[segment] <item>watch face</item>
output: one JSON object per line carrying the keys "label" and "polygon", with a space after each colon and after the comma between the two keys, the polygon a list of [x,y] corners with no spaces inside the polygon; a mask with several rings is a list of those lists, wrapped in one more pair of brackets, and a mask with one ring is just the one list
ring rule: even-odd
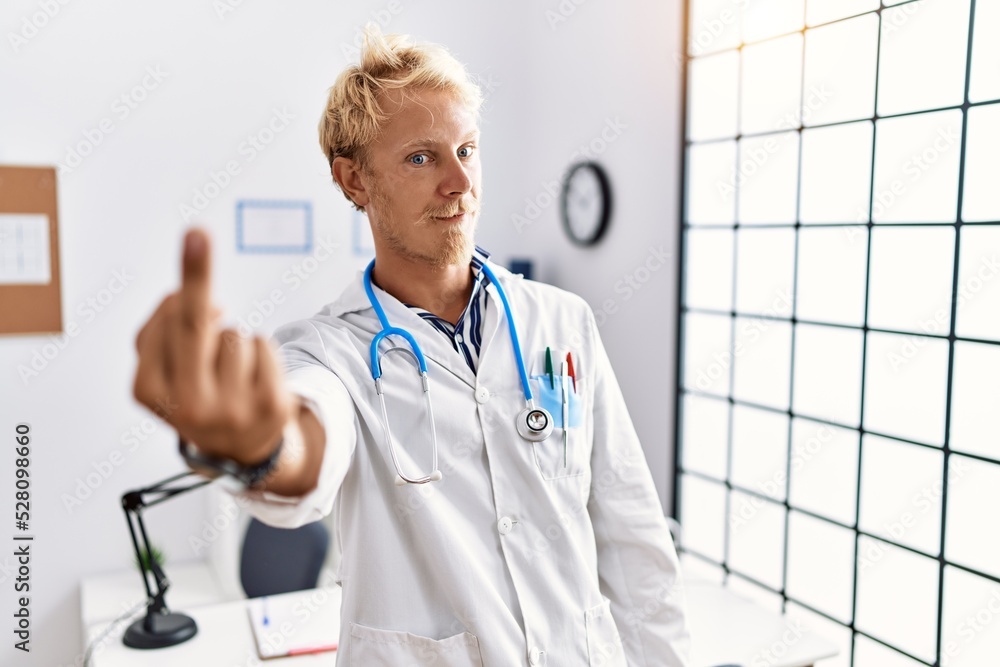
{"label": "watch face", "polygon": [[593,163],[581,163],[572,169],[565,184],[563,192],[563,220],[566,231],[575,242],[585,245],[593,244],[600,238],[608,219],[610,202],[607,181],[599,167]]}

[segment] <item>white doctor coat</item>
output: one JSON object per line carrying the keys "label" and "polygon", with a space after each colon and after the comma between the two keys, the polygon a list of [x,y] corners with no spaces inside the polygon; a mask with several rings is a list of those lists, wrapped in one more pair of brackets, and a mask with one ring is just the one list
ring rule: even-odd
{"label": "white doctor coat", "polygon": [[[551,346],[556,368],[571,350],[577,375],[574,416],[564,457],[561,427],[544,442],[531,443],[518,436],[514,419],[526,406],[506,319],[495,285],[489,285],[478,374],[474,373],[443,336],[409,308],[379,288],[374,289],[391,325],[412,332],[427,358],[443,479],[429,484],[396,486],[396,473],[386,447],[369,360],[369,345],[380,326],[365,294],[361,272],[338,299],[311,318],[283,326],[274,334],[285,363],[287,385],[310,405],[325,429],[326,446],[318,488],[294,502],[266,493],[249,494],[248,510],[268,524],[291,527],[322,518],[338,503],[337,536],[343,552],[339,577],[344,589],[338,666],[508,667],[513,665],[682,667],[687,664],[688,641],[677,557],[641,447],[588,305],[580,297],[551,286],[526,280],[496,265],[495,272],[510,300],[536,399],[543,388],[544,350]],[[391,429],[404,471],[412,475],[430,472],[430,432],[415,366],[404,354],[383,356],[383,376]]]}

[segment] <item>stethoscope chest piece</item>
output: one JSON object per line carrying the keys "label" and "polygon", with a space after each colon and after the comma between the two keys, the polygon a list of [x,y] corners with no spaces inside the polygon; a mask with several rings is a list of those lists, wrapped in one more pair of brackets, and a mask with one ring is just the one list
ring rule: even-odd
{"label": "stethoscope chest piece", "polygon": [[551,434],[554,425],[553,420],[549,412],[543,408],[529,406],[520,412],[516,420],[516,427],[519,434],[527,440],[536,442],[545,440]]}

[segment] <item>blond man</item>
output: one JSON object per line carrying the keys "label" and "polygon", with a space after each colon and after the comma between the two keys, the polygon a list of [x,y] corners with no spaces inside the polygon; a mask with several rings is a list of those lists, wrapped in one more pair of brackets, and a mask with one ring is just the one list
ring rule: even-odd
{"label": "blond man", "polygon": [[[314,317],[283,326],[274,334],[282,364],[267,342],[217,330],[209,293],[210,251],[207,235],[194,229],[185,238],[182,289],[166,298],[139,335],[135,396],[153,410],[169,395],[179,406],[165,417],[200,453],[237,464],[252,487],[246,493],[252,514],[271,524],[290,527],[321,518],[336,508],[343,594],[339,665],[472,666],[686,665],[687,637],[676,555],[642,451],[599,335],[592,311],[582,299],[565,291],[521,278],[490,262],[487,252],[473,245],[482,192],[478,116],[482,96],[461,65],[445,49],[368,29],[361,59],[337,78],[318,129],[335,183],[356,208],[368,214],[377,254],[367,280],[361,275]],[[409,331],[421,347],[434,404],[429,412],[416,371],[417,354],[387,354],[409,345],[399,336],[387,336],[376,353],[382,382],[376,387],[370,345],[386,324]],[[521,432],[526,406],[547,403],[554,428],[531,438]],[[546,374],[545,353],[555,356],[555,373]]]}

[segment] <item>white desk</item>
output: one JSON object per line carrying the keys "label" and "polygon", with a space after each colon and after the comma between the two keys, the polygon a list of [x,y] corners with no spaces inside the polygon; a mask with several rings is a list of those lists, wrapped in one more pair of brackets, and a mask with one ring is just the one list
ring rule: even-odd
{"label": "white desk", "polygon": [[[102,641],[103,649],[95,650],[93,667],[246,667],[264,665],[276,667],[335,667],[337,652],[268,659],[265,663],[258,658],[254,640],[246,609],[246,599],[193,608],[176,609],[193,618],[199,628],[195,637],[180,645],[162,649],[142,650],[126,647],[120,639],[129,624],[123,624]],[[331,605],[336,617],[331,625],[339,627],[340,587],[321,589],[328,596],[322,606]],[[86,634],[88,642],[107,626],[105,621],[90,626]],[[291,593],[270,598],[316,595],[319,591]]]}
{"label": "white desk", "polygon": [[[744,665],[766,664],[770,667],[805,667],[837,654],[837,647],[827,640],[752,602],[714,583],[694,581],[686,584],[688,620],[692,636],[692,667],[711,667],[726,664]],[[198,625],[198,634],[188,642],[171,648],[154,650],[131,649],[122,644],[121,637],[128,624],[123,624],[103,641],[94,658],[93,667],[196,667],[205,666],[246,667],[263,665],[278,667],[335,667],[336,652],[259,661],[246,610],[246,600],[201,604],[179,604],[174,601],[206,599],[215,594],[213,586],[204,582],[205,573],[173,566],[170,573],[175,585],[166,597],[171,609],[192,616]],[[134,590],[117,577],[95,578],[84,582],[84,611],[100,619],[85,624],[87,641],[101,633],[112,617],[117,616],[124,601],[134,598],[141,585],[138,575],[132,572],[138,586]],[[326,604],[335,605],[339,619],[340,589],[335,587],[323,589],[330,597]],[[185,590],[187,586],[199,581],[211,590]],[[97,585],[102,582],[120,584],[101,590]]]}
{"label": "white desk", "polygon": [[770,667],[807,667],[822,659],[835,656],[839,650],[833,643],[792,622],[788,618],[770,611],[713,582],[686,582],[688,620],[692,638],[692,664],[696,667],[710,667],[718,665],[731,664],[747,666],[766,664]]}

